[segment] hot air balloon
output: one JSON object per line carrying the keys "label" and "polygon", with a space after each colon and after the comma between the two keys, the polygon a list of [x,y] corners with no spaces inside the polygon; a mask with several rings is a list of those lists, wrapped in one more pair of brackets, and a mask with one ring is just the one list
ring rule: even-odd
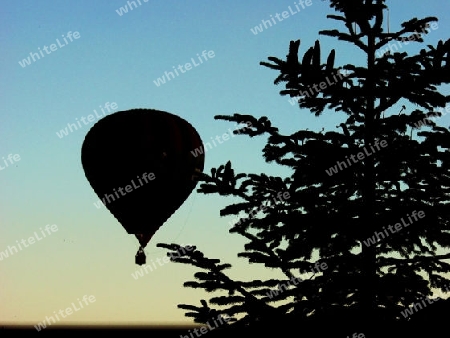
{"label": "hot air balloon", "polygon": [[204,170],[204,154],[202,140],[194,127],[181,117],[167,112],[151,109],[132,109],[111,114],[99,120],[89,131],[84,140],[81,151],[81,161],[86,176],[92,188],[108,209],[121,224],[129,234],[134,234],[139,241],[140,247],[136,255],[136,264],[145,264],[144,248],[156,232],[183,203],[196,186],[198,174]]}

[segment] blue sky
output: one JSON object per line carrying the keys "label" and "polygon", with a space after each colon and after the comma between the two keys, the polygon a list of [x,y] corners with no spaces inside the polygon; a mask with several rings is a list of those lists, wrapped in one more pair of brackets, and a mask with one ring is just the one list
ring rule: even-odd
{"label": "blue sky", "polygon": [[[194,125],[205,142],[227,132],[234,124],[213,120],[213,115],[238,113],[269,117],[282,132],[290,133],[302,128],[333,129],[344,116],[327,111],[319,118],[290,104],[287,98],[278,94],[283,87],[272,85],[277,72],[258,65],[270,56],[286,57],[290,40],[301,39],[300,55],[320,38],[323,55],[336,48],[336,64],[365,63],[361,53],[341,42],[317,34],[318,30],[336,27],[336,23],[325,18],[331,12],[326,1],[312,0],[310,5],[254,35],[251,29],[283,11],[296,10],[294,1],[251,0],[243,2],[207,1],[147,1],[120,16],[117,11],[128,3],[123,0],[99,1],[44,1],[17,0],[3,4],[3,18],[0,31],[2,54],[0,88],[2,102],[0,132],[0,166],[12,154],[21,157],[0,171],[1,205],[0,252],[24,239],[40,234],[47,224],[57,226],[57,230],[21,251],[0,261],[0,323],[33,325],[86,295],[95,296],[95,302],[62,320],[59,324],[174,324],[191,322],[176,306],[181,303],[199,304],[199,299],[206,296],[200,291],[182,288],[182,282],[191,279],[195,270],[187,266],[168,263],[137,279],[131,275],[139,268],[133,263],[137,243],[105,208],[95,208],[97,197],[85,178],[80,159],[82,141],[95,120],[60,138],[56,133],[109,103],[118,105],[115,111],[136,108],[153,108],[177,114]],[[194,244],[206,254],[235,264],[230,276],[240,279],[262,278],[272,272],[250,266],[235,257],[245,242],[228,233],[230,218],[220,218],[219,210],[233,200],[194,193],[157,234],[147,248],[149,262],[165,257],[165,251],[154,246],[157,242]],[[233,137],[206,152],[206,170],[231,160],[237,172],[265,172],[273,175],[287,173],[264,162],[260,153],[266,138]],[[411,17],[439,16],[438,28],[429,34],[426,41],[434,45],[440,39],[447,39],[450,26],[450,5],[444,0],[389,0],[392,31]],[[213,51],[213,57],[159,86],[154,81],[180,64],[184,65],[203,52]],[[52,44],[56,45],[51,52],[23,67],[18,62]],[[411,44],[403,48],[408,52],[416,52],[421,46]],[[442,118],[442,125],[449,125],[447,116]]]}

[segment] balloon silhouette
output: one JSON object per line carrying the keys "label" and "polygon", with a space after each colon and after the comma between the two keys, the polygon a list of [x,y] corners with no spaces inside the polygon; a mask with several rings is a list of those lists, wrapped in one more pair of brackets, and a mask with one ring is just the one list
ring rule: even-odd
{"label": "balloon silhouette", "polygon": [[135,234],[141,245],[136,256],[136,264],[145,264],[144,248],[155,233],[166,221],[185,201],[197,184],[196,175],[204,170],[204,152],[202,141],[196,130],[186,121],[180,117],[163,111],[148,109],[134,109],[126,111],[121,111],[108,115],[101,119],[89,130],[82,145],[81,160],[86,177],[96,194],[129,234]]}

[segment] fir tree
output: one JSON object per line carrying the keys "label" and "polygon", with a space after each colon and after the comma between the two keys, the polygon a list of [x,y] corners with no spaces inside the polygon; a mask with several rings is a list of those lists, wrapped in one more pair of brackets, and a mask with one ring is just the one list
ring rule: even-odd
{"label": "fir tree", "polygon": [[[318,41],[299,58],[300,40],[291,41],[286,59],[271,57],[259,64],[279,72],[274,83],[286,86],[279,94],[297,98],[299,107],[316,115],[344,113],[345,120],[334,130],[319,132],[300,130],[290,135],[281,135],[267,117],[256,118],[250,115],[215,116],[215,119],[239,123],[250,122],[251,126],[236,130],[235,134],[251,136],[268,135],[267,145],[262,149],[265,161],[290,168],[293,174],[288,177],[274,177],[263,174],[235,174],[230,162],[202,175],[199,193],[239,196],[243,202],[230,205],[220,211],[220,216],[247,214],[229,230],[248,239],[243,252],[237,254],[252,263],[278,269],[285,275],[285,279],[256,280],[248,282],[231,280],[223,271],[231,266],[216,259],[208,259],[197,249],[171,259],[176,262],[192,265],[205,271],[194,274],[197,281],[186,282],[183,286],[204,289],[208,292],[227,291],[228,295],[215,296],[208,301],[217,308],[211,309],[203,299],[203,307],[182,304],[178,307],[191,311],[186,314],[202,324],[218,313],[232,317],[231,326],[261,325],[268,322],[300,325],[310,323],[340,323],[345,333],[375,331],[382,323],[407,321],[400,313],[431,294],[433,289],[448,290],[450,282],[444,275],[450,271],[449,254],[438,254],[450,247],[449,201],[450,175],[450,132],[431,119],[442,115],[442,109],[450,100],[450,96],[440,93],[440,86],[450,82],[450,40],[438,42],[436,46],[429,45],[416,55],[409,56],[406,49],[392,50],[395,43],[422,43],[436,17],[414,18],[401,24],[401,29],[395,32],[385,32],[384,25],[385,0],[331,0],[330,5],[338,14],[326,16],[343,24],[346,31],[324,30],[318,33],[351,43],[366,54],[364,65],[335,65],[336,50],[331,50],[323,63],[321,56],[321,45]],[[273,199],[281,191],[290,197],[273,204]],[[181,248],[175,244],[159,244],[175,252]]]}

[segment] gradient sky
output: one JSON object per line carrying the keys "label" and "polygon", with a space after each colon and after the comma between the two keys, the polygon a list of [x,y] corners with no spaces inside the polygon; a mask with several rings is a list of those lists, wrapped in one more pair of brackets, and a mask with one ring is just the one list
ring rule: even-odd
{"label": "gradient sky", "polygon": [[[282,132],[287,134],[302,128],[334,129],[344,116],[327,112],[318,118],[292,104],[278,93],[283,87],[272,84],[277,72],[258,65],[270,56],[285,58],[290,40],[301,39],[300,55],[320,38],[323,54],[336,47],[336,64],[363,63],[362,53],[332,38],[317,35],[319,30],[335,28],[337,24],[325,16],[332,13],[326,1],[312,0],[312,5],[256,35],[249,30],[275,14],[295,7],[294,1],[249,0],[245,1],[147,1],[121,16],[115,11],[128,3],[124,0],[96,1],[17,0],[3,3],[0,36],[1,55],[0,165],[4,166],[3,158],[18,153],[20,160],[0,171],[0,225],[0,252],[38,232],[48,224],[56,224],[59,230],[0,262],[0,324],[34,325],[86,295],[93,295],[96,301],[59,322],[63,324],[175,324],[192,322],[176,305],[183,303],[199,305],[199,299],[211,297],[201,291],[183,288],[182,283],[191,279],[196,270],[190,266],[168,263],[136,280],[131,275],[140,268],[133,263],[138,241],[126,232],[105,207],[98,209],[92,204],[98,200],[84,175],[80,159],[82,141],[94,121],[60,138],[56,133],[107,103],[117,103],[118,111],[134,108],[153,108],[177,114],[193,124],[205,142],[228,131],[234,124],[213,119],[213,115],[238,113],[269,117]],[[186,202],[155,236],[146,249],[148,263],[165,257],[165,251],[155,246],[157,242],[187,244],[194,244],[207,255],[234,264],[229,276],[242,280],[261,279],[273,272],[254,267],[235,257],[246,241],[228,233],[230,217],[219,217],[219,210],[233,200],[194,192]],[[264,163],[260,153],[266,138],[249,139],[241,136],[232,138],[206,152],[206,170],[231,160],[236,171],[285,175],[286,171]],[[438,16],[439,28],[428,35],[426,42],[435,45],[439,39],[448,39],[450,30],[450,6],[447,0],[390,0],[391,30],[397,29],[400,23],[413,17]],[[153,82],[175,66],[188,62],[204,51],[214,51],[214,57],[158,87]],[[23,68],[18,62],[46,46],[56,43],[57,38],[64,46]],[[65,45],[61,37],[69,32],[79,32],[79,38]],[[423,46],[411,43],[403,49],[413,53]],[[446,115],[439,123],[448,127],[450,119]]]}

